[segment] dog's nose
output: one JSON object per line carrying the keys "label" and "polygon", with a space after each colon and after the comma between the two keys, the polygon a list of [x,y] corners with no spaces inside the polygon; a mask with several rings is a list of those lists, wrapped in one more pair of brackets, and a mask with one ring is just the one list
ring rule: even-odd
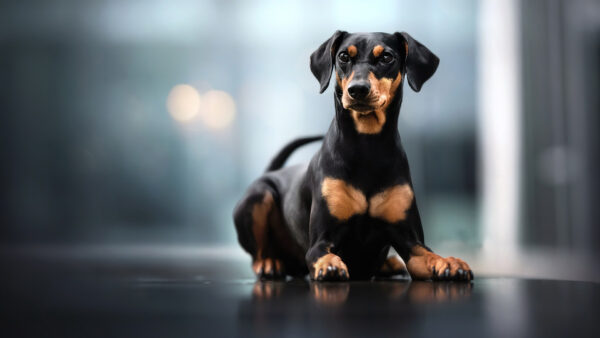
{"label": "dog's nose", "polygon": [[358,82],[351,84],[348,88],[348,94],[354,99],[361,99],[365,98],[368,94],[370,90],[370,85],[369,83],[365,81],[360,81],[362,82]]}

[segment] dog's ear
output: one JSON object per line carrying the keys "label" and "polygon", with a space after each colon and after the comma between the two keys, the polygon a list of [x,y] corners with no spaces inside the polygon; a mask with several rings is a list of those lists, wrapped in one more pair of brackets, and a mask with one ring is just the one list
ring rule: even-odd
{"label": "dog's ear", "polygon": [[323,93],[328,87],[335,62],[335,55],[340,44],[344,36],[348,33],[338,30],[314,52],[310,55],[310,68],[314,76],[316,77],[320,84],[320,93]]}
{"label": "dog's ear", "polygon": [[439,64],[439,58],[435,55],[426,47],[419,42],[413,39],[408,33],[404,32],[399,33],[397,31],[395,34],[406,49],[406,54],[405,65],[406,73],[410,87],[416,92],[419,92],[424,82],[426,82],[435,72]]}

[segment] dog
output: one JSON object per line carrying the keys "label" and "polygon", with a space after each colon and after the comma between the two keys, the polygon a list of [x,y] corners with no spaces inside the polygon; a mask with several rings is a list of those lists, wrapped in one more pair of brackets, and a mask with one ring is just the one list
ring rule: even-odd
{"label": "dog", "polygon": [[[436,71],[440,60],[429,49],[406,33],[352,33],[337,31],[310,55],[310,69],[320,84],[320,93],[326,91],[335,68],[335,116],[325,136],[306,137],[291,142],[274,157],[263,176],[253,182],[235,208],[233,215],[240,245],[252,256],[252,268],[259,279],[309,276],[312,280],[325,281],[361,280],[409,273],[412,279],[469,281],[473,279],[471,268],[462,259],[439,256],[426,246],[420,217],[413,189],[407,157],[402,146],[397,126],[405,78],[414,91],[419,92],[422,86]],[[299,146],[322,139],[322,145],[309,164],[282,167],[288,157]],[[392,247],[402,259],[396,255],[387,256]]]}

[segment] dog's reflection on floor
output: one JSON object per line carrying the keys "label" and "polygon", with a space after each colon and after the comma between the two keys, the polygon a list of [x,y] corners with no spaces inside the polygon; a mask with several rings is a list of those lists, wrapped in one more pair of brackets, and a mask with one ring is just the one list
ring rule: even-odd
{"label": "dog's reflection on floor", "polygon": [[409,299],[412,303],[427,303],[452,301],[466,299],[470,296],[473,285],[472,283],[433,282],[420,281],[411,282],[407,295]]}
{"label": "dog's reflection on floor", "polygon": [[473,283],[417,281],[378,281],[353,283],[349,282],[329,283],[309,282],[305,280],[293,280],[288,282],[274,281],[255,281],[252,292],[253,299],[259,301],[284,298],[291,296],[295,298],[303,293],[320,305],[335,306],[341,305],[347,302],[352,290],[356,291],[358,298],[367,297],[386,298],[392,300],[402,300],[414,304],[454,301],[470,297]]}
{"label": "dog's reflection on floor", "polygon": [[423,304],[459,302],[470,297],[473,285],[469,283],[408,281],[409,280],[379,280],[375,281],[326,283],[312,282],[302,279],[294,279],[286,281],[257,281],[251,287],[251,297],[240,302],[238,313],[240,336],[282,336],[282,327],[289,333],[299,332],[308,323],[318,326],[325,325],[327,330],[333,328],[346,335],[357,335],[356,328],[367,327],[372,324],[361,323],[361,318],[368,318],[368,322],[392,322],[397,329],[410,328],[421,312]]}
{"label": "dog's reflection on floor", "polygon": [[350,283],[310,283],[310,293],[316,302],[320,304],[331,305],[339,305],[345,303],[348,297],[350,289]]}

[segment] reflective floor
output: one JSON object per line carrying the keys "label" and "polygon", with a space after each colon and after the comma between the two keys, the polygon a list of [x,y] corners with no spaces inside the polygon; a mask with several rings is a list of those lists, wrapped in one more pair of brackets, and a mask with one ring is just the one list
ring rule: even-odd
{"label": "reflective floor", "polygon": [[599,283],[476,276],[474,283],[429,282],[412,282],[404,280],[388,280],[342,283],[313,283],[306,280],[290,280],[283,282],[258,282],[252,279],[247,262],[213,257],[183,261],[142,257],[128,260],[98,257],[94,259],[5,257],[1,261],[3,274],[0,293],[1,337],[24,336],[70,336],[83,337],[100,336],[147,337],[280,336],[303,337],[330,336],[404,336],[428,337],[445,336],[478,337],[597,337],[598,333],[600,287]]}

